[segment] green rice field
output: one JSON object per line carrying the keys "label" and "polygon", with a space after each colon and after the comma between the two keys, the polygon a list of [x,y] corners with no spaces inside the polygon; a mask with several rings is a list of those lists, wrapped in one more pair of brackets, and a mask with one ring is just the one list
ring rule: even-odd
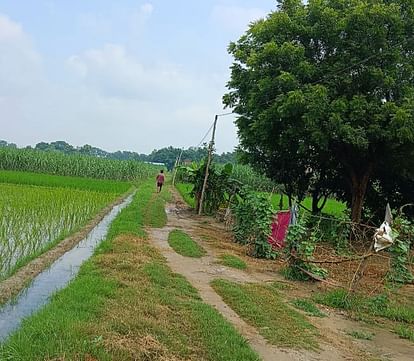
{"label": "green rice field", "polygon": [[31,173],[12,171],[0,171],[0,279],[5,278],[28,261],[42,253],[56,244],[65,237],[79,230],[91,220],[100,211],[132,188],[132,183],[109,180],[104,180]]}

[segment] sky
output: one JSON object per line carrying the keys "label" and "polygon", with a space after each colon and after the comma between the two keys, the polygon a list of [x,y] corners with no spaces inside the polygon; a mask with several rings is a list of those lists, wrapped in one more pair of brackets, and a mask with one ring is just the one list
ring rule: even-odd
{"label": "sky", "polygon": [[[249,23],[263,17],[276,8],[276,0],[152,0],[147,1],[117,0],[0,0],[0,138],[21,146],[32,145],[42,141],[64,140],[76,146],[88,144],[110,151],[125,150],[147,153],[166,146],[185,147],[198,145],[217,114],[223,113],[222,97],[226,90],[232,59],[227,52],[228,42],[237,40],[247,29]],[[219,117],[217,129],[216,147],[219,152],[232,151],[238,142],[234,115]]]}

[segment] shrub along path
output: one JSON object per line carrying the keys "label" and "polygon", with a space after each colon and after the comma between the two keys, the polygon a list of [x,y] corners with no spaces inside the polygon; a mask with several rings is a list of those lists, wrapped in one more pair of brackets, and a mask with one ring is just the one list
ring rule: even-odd
{"label": "shrub along path", "polygon": [[[245,271],[223,266],[220,262],[221,250],[216,248],[206,237],[200,236],[200,229],[216,228],[217,233],[224,235],[225,229],[220,229],[221,225],[207,218],[195,216],[187,210],[178,192],[173,191],[173,201],[166,206],[168,218],[166,227],[148,230],[150,242],[157,248],[166,259],[173,272],[183,275],[198,291],[203,301],[215,307],[249,342],[252,347],[263,360],[382,360],[385,351],[391,360],[408,360],[406,352],[412,350],[409,344],[388,332],[388,345],[383,342],[383,331],[378,330],[378,345],[373,339],[368,345],[345,334],[344,329],[352,330],[362,329],[360,323],[348,320],[332,311],[326,318],[304,317],[305,312],[298,314],[289,303],[289,297],[281,289],[285,281],[278,274],[267,272]],[[175,252],[168,243],[168,234],[175,229],[181,229],[206,250],[207,254],[201,258],[184,257]],[[277,337],[278,330],[272,333],[271,328],[275,329],[279,326],[283,331],[283,337]],[[266,302],[273,302],[280,314],[279,320],[276,312]],[[272,286],[277,300],[272,299]],[[394,340],[399,347],[392,348]],[[267,312],[273,312],[272,316]],[[248,286],[254,284],[259,286]]]}

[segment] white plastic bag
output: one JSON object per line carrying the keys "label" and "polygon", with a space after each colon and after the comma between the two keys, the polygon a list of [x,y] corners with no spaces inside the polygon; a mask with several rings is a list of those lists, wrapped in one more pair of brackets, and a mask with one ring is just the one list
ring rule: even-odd
{"label": "white plastic bag", "polygon": [[390,226],[387,221],[384,221],[381,225],[376,231],[374,235],[375,245],[374,243],[374,248],[376,252],[380,252],[379,251],[389,247],[393,244],[394,240],[393,239],[392,230]]}

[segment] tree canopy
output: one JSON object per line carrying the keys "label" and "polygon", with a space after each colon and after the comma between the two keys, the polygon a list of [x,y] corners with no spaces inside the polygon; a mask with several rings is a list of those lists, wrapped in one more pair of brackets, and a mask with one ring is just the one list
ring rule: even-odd
{"label": "tree canopy", "polygon": [[282,182],[291,193],[300,196],[305,192],[334,193],[350,202],[352,219],[359,223],[366,192],[376,181],[377,188],[398,180],[390,178],[397,173],[413,175],[405,158],[414,148],[414,0],[309,0],[306,5],[299,0],[279,1],[278,9],[263,19],[253,23],[240,39],[229,46],[229,52],[234,58],[228,85],[229,91],[224,97],[225,104],[232,107],[239,116],[236,122],[241,143],[240,147],[251,164],[264,171],[277,182]]}

